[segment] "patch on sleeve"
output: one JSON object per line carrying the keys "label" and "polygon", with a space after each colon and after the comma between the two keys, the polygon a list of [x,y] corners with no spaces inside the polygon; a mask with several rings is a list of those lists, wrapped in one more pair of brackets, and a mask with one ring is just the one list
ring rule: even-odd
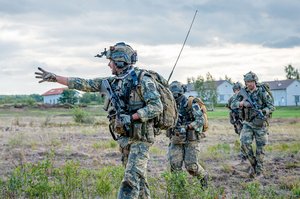
{"label": "patch on sleeve", "polygon": [[154,83],[150,82],[148,84],[147,82],[147,87],[150,91],[154,91],[155,90],[155,86]]}

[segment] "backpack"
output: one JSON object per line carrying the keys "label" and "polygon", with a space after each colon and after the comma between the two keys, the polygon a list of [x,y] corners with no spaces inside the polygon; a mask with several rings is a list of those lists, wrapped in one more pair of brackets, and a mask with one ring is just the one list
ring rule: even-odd
{"label": "backpack", "polygon": [[192,96],[189,96],[188,99],[188,108],[191,109],[192,107],[193,100],[196,99],[197,102],[200,107],[201,110],[203,114],[204,122],[202,131],[205,132],[207,131],[209,126],[208,122],[207,109],[204,103],[200,98],[196,98]]}
{"label": "backpack", "polygon": [[[171,91],[169,89],[167,80],[161,76],[161,75],[154,71],[142,69],[140,69],[141,71],[138,77],[138,79],[139,85],[145,74],[153,79],[155,83],[161,99],[163,106],[163,111],[158,117],[154,119],[154,127],[161,130],[167,130],[167,129],[175,127],[178,119],[178,114],[177,109],[176,102]],[[161,134],[159,130],[156,134],[156,135]],[[139,89],[140,96],[142,96],[141,94],[141,90]]]}
{"label": "backpack", "polygon": [[268,83],[262,82],[264,83],[260,83],[257,85],[259,89],[260,87],[262,91],[263,92],[267,92],[271,98],[273,103],[274,103],[274,98],[270,88],[270,85]]}

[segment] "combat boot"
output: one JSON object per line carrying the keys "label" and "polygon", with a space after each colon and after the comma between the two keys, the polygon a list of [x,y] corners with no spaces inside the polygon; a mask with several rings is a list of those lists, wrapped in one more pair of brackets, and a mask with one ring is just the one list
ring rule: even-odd
{"label": "combat boot", "polygon": [[255,178],[256,174],[255,169],[254,167],[250,166],[249,171],[249,177],[251,178]]}
{"label": "combat boot", "polygon": [[204,176],[204,177],[201,178],[200,181],[202,188],[204,189],[208,188],[208,184],[209,176],[207,172]]}

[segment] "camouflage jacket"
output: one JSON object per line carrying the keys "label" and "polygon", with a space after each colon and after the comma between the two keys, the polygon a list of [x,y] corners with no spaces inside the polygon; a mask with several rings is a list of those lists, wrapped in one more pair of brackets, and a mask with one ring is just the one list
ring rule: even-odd
{"label": "camouflage jacket", "polygon": [[[246,120],[243,122],[245,123],[252,126],[262,127],[265,126],[266,121],[262,121],[264,120],[258,116],[257,111],[262,111],[267,119],[268,119],[270,115],[275,109],[272,98],[271,97],[267,92],[263,90],[259,87],[254,91],[252,92],[246,88],[245,89],[247,93],[249,98],[251,98],[252,101],[256,103],[258,107],[256,111],[253,107],[242,107],[243,114],[244,118],[242,119]],[[231,107],[233,109],[240,108],[239,105],[243,98],[239,93],[233,101],[232,100]]]}
{"label": "camouflage jacket", "polygon": [[202,130],[204,122],[203,114],[197,102],[193,102],[192,107],[193,108],[189,108],[188,105],[188,98],[185,96],[183,95],[177,99],[176,100],[177,107],[179,115],[178,121],[175,128],[187,127],[187,125],[191,125],[196,132],[198,133],[202,133]]}
{"label": "camouflage jacket", "polygon": [[75,89],[87,92],[106,92],[106,89],[103,87],[102,82],[106,78],[110,84],[112,89],[120,99],[123,103],[124,107],[121,107],[124,113],[130,115],[137,113],[140,117],[140,121],[135,121],[131,126],[131,130],[140,135],[139,136],[138,140],[147,141],[149,136],[152,138],[154,135],[153,119],[159,115],[162,111],[163,107],[162,103],[160,99],[160,95],[152,78],[146,75],[142,79],[138,86],[134,86],[133,79],[131,73],[133,70],[138,78],[141,69],[131,67],[125,71],[121,75],[104,78],[89,79],[75,78],[68,78],[68,84],[70,89]]}
{"label": "camouflage jacket", "polygon": [[239,108],[240,107],[235,107],[233,103],[235,101],[236,101],[237,96],[238,98],[238,94],[235,93],[229,98],[228,103],[228,108],[232,110],[233,109]]}

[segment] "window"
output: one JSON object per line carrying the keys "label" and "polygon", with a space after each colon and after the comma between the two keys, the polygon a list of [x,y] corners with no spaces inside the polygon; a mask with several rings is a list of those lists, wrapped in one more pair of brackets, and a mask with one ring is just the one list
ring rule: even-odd
{"label": "window", "polygon": [[224,101],[224,95],[220,95],[220,101]]}
{"label": "window", "polygon": [[293,96],[295,97],[295,102],[296,104],[300,102],[300,96],[298,95]]}

